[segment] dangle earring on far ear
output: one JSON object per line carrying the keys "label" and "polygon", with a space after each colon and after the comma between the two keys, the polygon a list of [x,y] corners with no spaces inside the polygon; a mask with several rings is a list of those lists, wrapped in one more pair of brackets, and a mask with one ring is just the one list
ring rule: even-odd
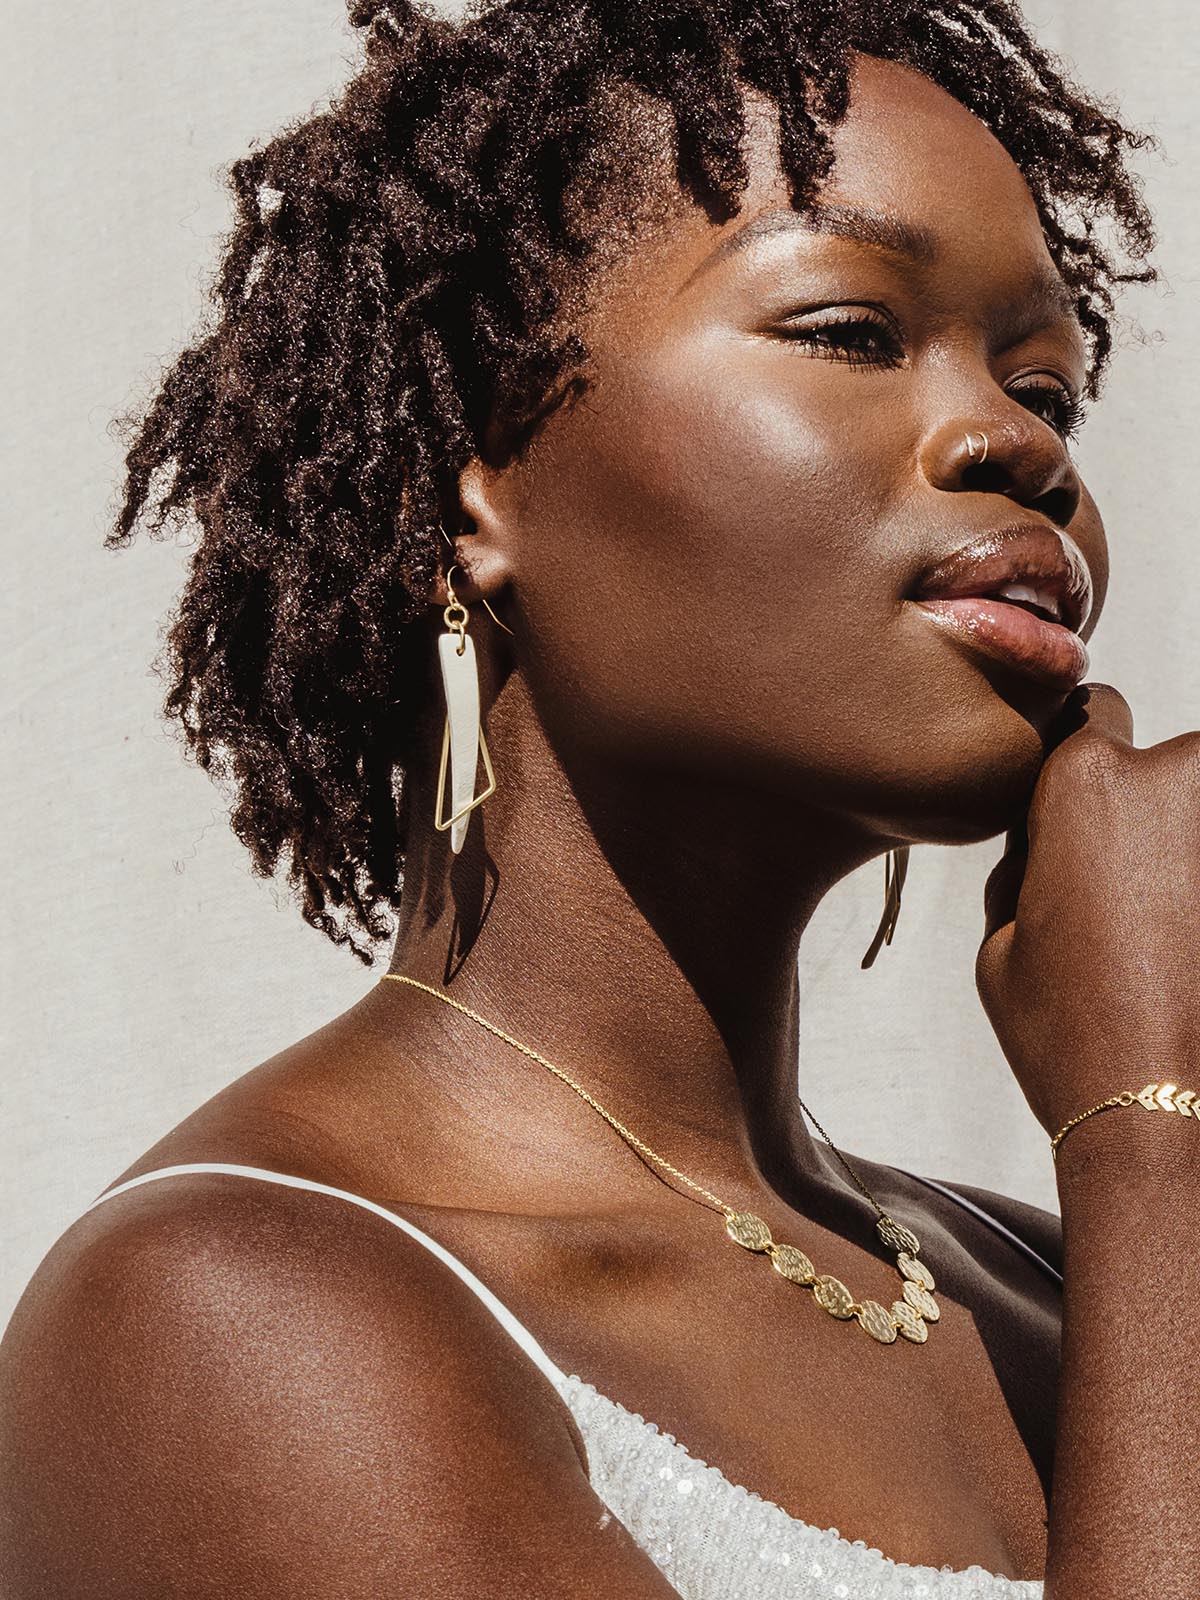
{"label": "dangle earring on far ear", "polygon": [[[438,639],[441,671],[447,711],[438,778],[434,826],[440,831],[449,830],[451,851],[458,853],[463,847],[471,811],[496,790],[495,775],[481,724],[478,669],[473,640],[467,635],[468,610],[455,594],[450,580],[456,565],[445,575],[450,601],[443,611],[446,630]],[[474,793],[478,761],[482,754],[488,785],[478,794]],[[444,815],[447,763],[450,767],[450,814]]]}
{"label": "dangle earring on far ear", "polygon": [[891,943],[901,904],[901,891],[907,872],[910,847],[906,845],[889,851],[885,860],[885,898],[882,918],[873,940],[861,963],[862,968],[871,967],[882,944]]}

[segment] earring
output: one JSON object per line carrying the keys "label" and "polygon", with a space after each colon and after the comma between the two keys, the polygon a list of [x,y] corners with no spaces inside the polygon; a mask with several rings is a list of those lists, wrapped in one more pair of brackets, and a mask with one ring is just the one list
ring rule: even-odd
{"label": "earring", "polygon": [[[450,578],[457,565],[447,573],[446,582],[451,601],[444,609],[445,632],[438,638],[439,654],[447,711],[437,785],[434,827],[440,831],[449,830],[451,851],[461,852],[472,810],[497,789],[494,773],[480,719],[480,704],[478,670],[473,641],[466,632],[468,609],[455,595]],[[476,796],[474,792],[479,754],[483,757],[488,786]],[[443,816],[448,761],[450,768],[451,815]]]}
{"label": "earring", "polygon": [[906,845],[889,851],[885,860],[885,898],[882,918],[873,940],[861,963],[861,967],[865,969],[872,965],[881,946],[885,943],[890,945],[901,905],[901,891],[907,872],[910,847]]}

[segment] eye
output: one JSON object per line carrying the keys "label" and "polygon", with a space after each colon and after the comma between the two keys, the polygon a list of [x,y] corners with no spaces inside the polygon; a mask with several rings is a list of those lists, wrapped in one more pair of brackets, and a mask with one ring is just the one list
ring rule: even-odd
{"label": "eye", "polygon": [[1052,427],[1065,439],[1073,438],[1078,432],[1086,415],[1086,407],[1081,399],[1060,383],[1036,383],[1012,388],[1008,392]]}
{"label": "eye", "polygon": [[788,342],[805,345],[820,358],[846,362],[853,366],[895,367],[901,364],[903,353],[899,337],[894,327],[882,314],[859,311],[851,315],[826,313],[817,321],[784,323],[778,330]]}

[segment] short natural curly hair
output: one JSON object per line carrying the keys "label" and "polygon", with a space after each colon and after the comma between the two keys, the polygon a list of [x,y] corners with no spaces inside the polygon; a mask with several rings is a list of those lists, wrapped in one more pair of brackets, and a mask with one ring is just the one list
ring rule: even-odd
{"label": "short natural curly hair", "polygon": [[[264,877],[284,858],[305,919],[369,966],[400,902],[407,826],[403,773],[415,730],[421,617],[447,553],[438,522],[455,519],[458,473],[473,455],[502,459],[520,450],[549,410],[586,384],[586,347],[564,312],[569,286],[596,272],[599,211],[621,214],[629,195],[610,180],[619,136],[613,107],[635,99],[655,107],[672,149],[681,194],[717,221],[736,215],[746,186],[744,90],[758,91],[778,110],[781,164],[795,208],[810,208],[832,165],[830,131],[847,110],[852,51],[905,63],[944,87],[995,133],[1026,178],[1090,347],[1087,394],[1094,399],[1110,352],[1114,286],[1152,278],[1153,225],[1124,152],[1155,142],[1079,89],[1032,38],[1010,0],[523,0],[475,5],[455,22],[399,0],[350,0],[351,21],[366,34],[362,68],[328,110],[296,124],[230,167],[237,214],[212,291],[214,325],[179,356],[144,411],[122,419],[128,444],[124,492],[106,547],[128,544],[145,512],[153,537],[190,512],[203,530],[166,637],[167,715],[178,718],[196,762],[232,787],[231,824]],[[582,188],[590,197],[582,213],[565,202]]]}

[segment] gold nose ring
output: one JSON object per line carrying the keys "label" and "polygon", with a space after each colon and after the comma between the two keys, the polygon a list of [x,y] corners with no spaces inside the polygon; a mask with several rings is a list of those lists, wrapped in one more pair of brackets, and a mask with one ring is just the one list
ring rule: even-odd
{"label": "gold nose ring", "polygon": [[[982,451],[977,458],[981,464],[987,457],[989,445],[987,435],[981,432],[978,437],[982,440]],[[972,434],[965,434],[965,439],[969,457],[973,462],[976,458],[976,447],[973,442]]]}

